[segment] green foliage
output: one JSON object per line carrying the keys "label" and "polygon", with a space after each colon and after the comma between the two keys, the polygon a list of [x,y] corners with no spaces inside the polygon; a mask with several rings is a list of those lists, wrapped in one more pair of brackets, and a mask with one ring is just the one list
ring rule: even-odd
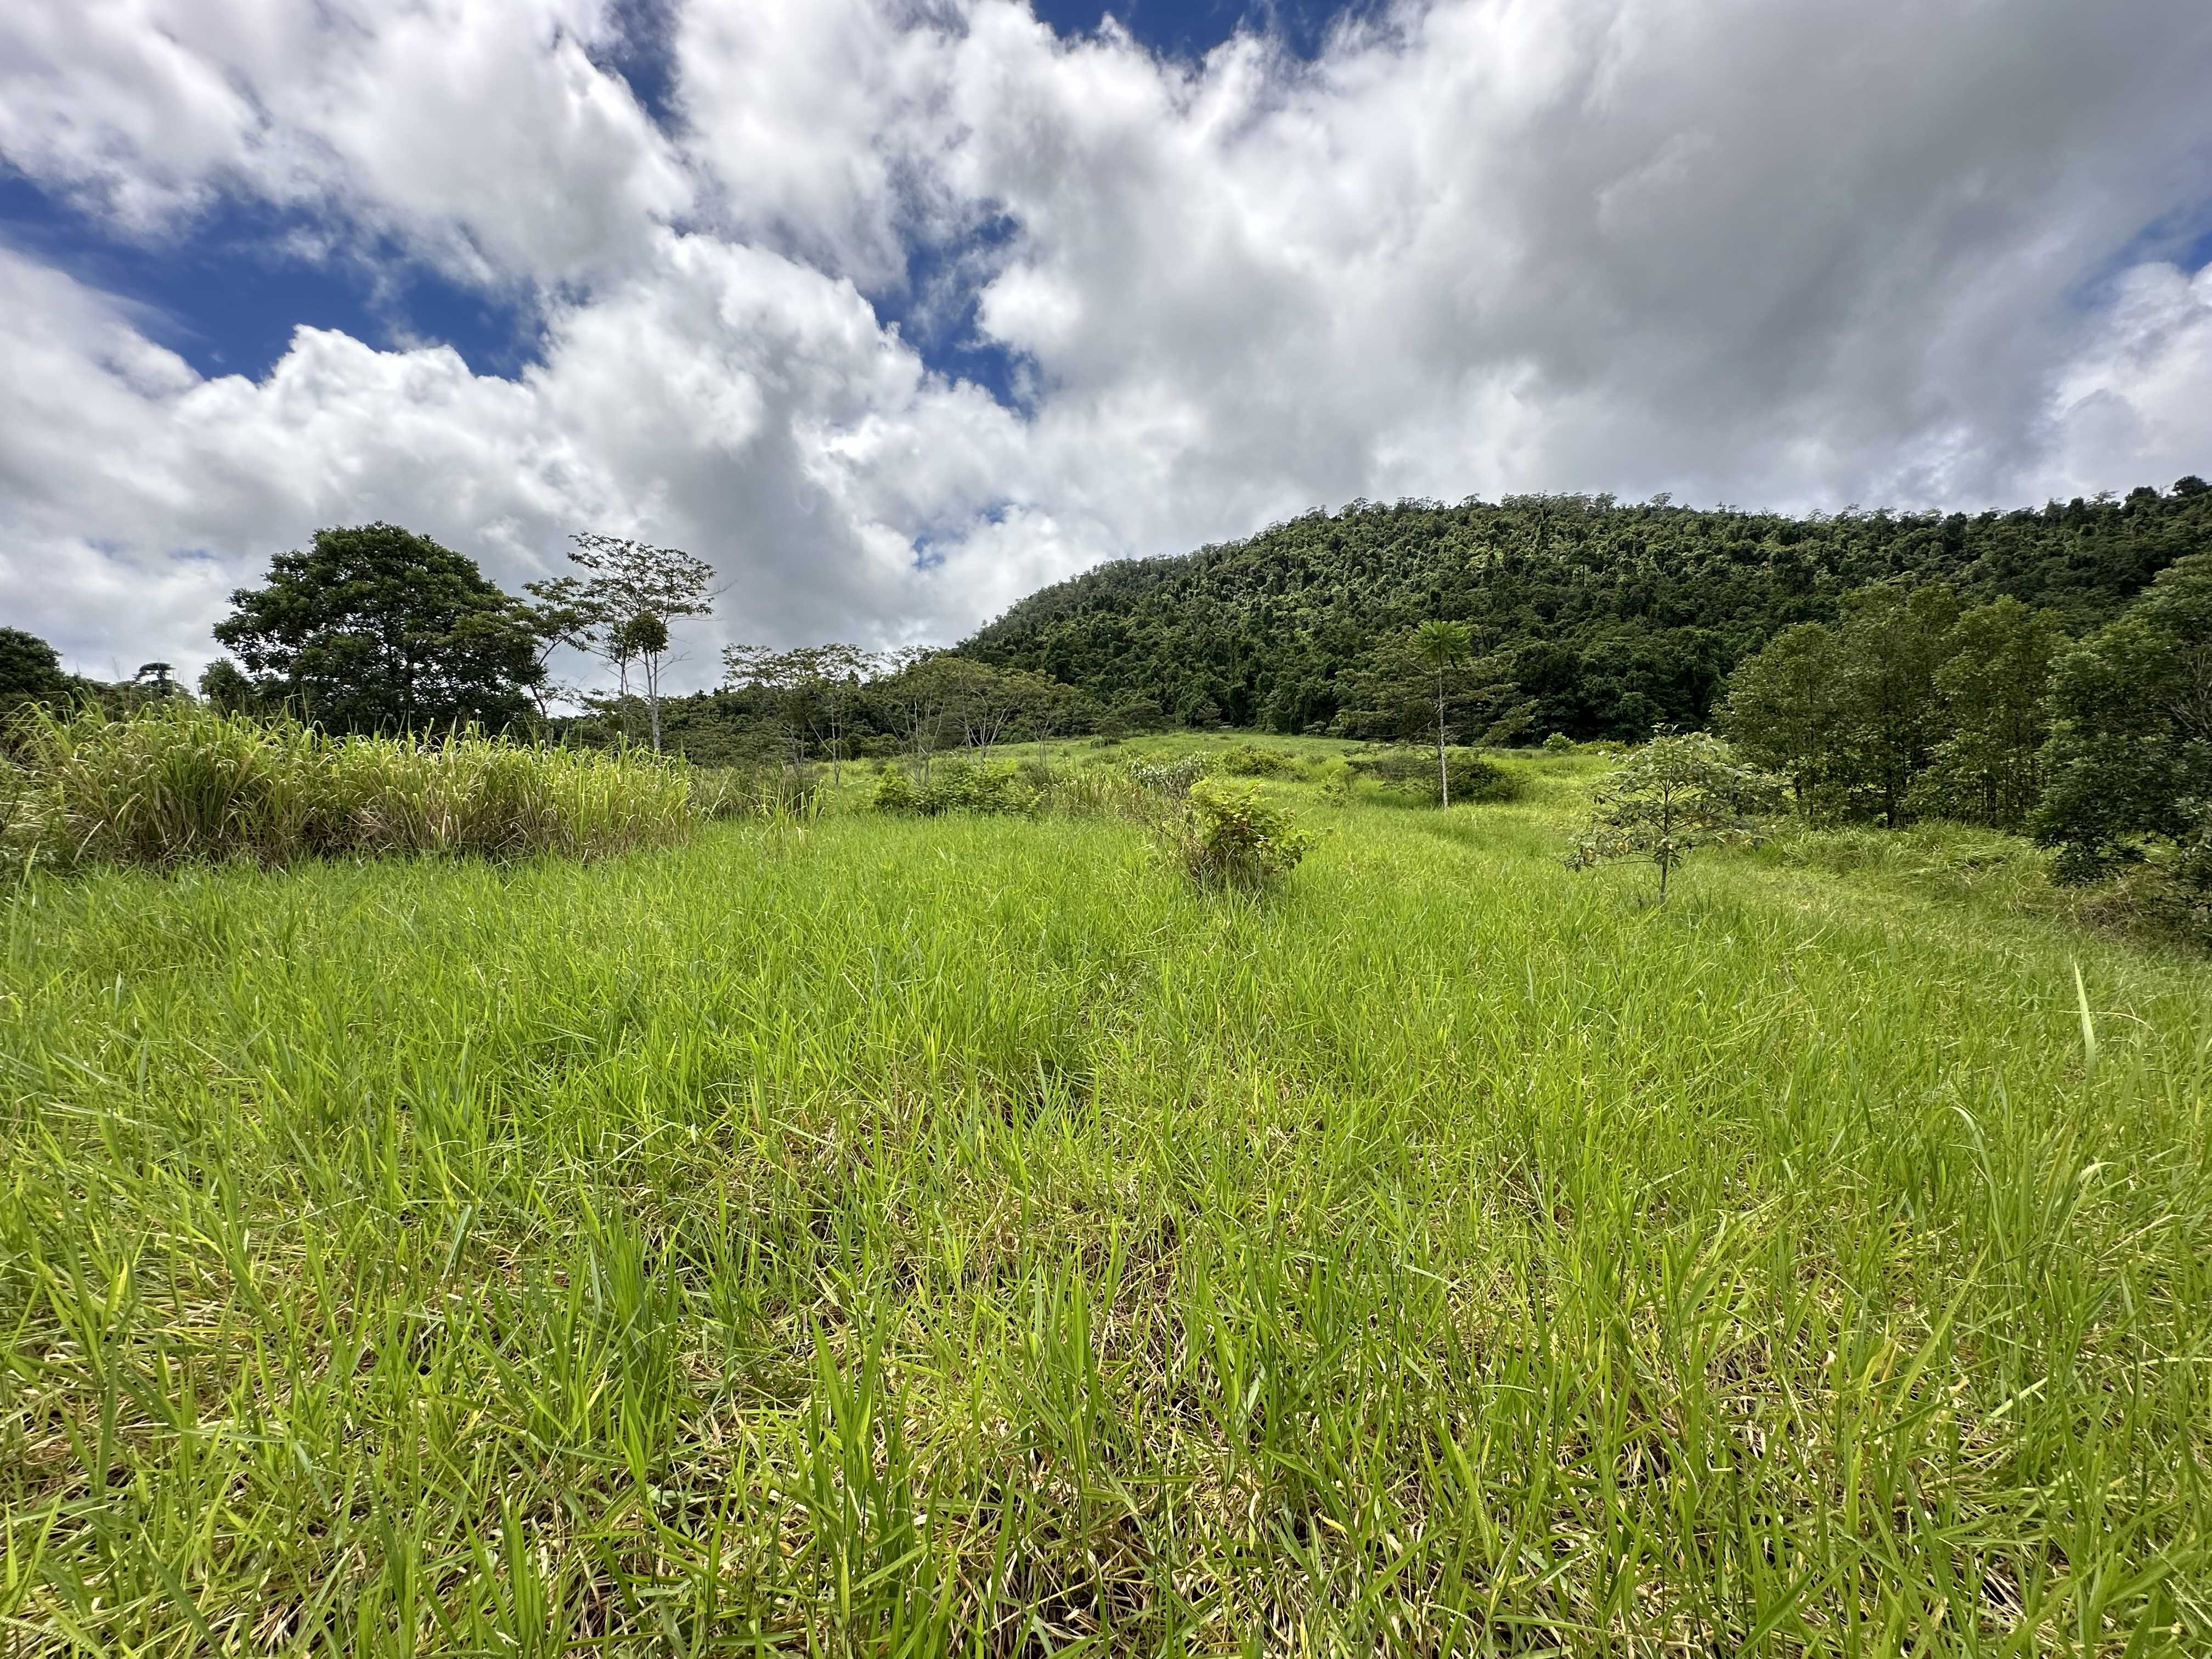
{"label": "green foliage", "polygon": [[210,664],[201,674],[198,684],[201,697],[215,710],[222,714],[269,712],[259,709],[259,696],[253,683],[232,659],[222,658]]}
{"label": "green foliage", "polygon": [[1807,622],[1784,630],[1736,668],[1729,681],[1726,702],[1718,712],[1719,725],[1733,744],[1752,762],[1787,778],[1801,809],[1810,813],[1830,802],[1829,777],[1844,763],[1843,652],[1831,627]]}
{"label": "green foliage", "polygon": [[1202,751],[1163,759],[1139,759],[1129,762],[1125,769],[1131,781],[1141,790],[1176,801],[1186,799],[1198,782],[1215,770],[1218,757]]}
{"label": "green foliage", "polygon": [[[2212,546],[2212,490],[2177,489],[1976,516],[1852,512],[1806,518],[1662,505],[1621,506],[1603,496],[1514,496],[1497,504],[1366,503],[1301,517],[1243,541],[1176,557],[1111,563],[1030,596],[961,648],[979,659],[1051,673],[1110,707],[1141,699],[1177,724],[1207,708],[1228,725],[1291,732],[1336,730],[1353,738],[1410,738],[1420,681],[1391,663],[1423,620],[1465,623],[1480,661],[1461,676],[1466,689],[1501,689],[1491,721],[1520,709],[1532,734],[1641,740],[1656,725],[1704,726],[1730,669],[1787,627],[1836,619],[1841,595],[1881,580],[1948,583],[1970,605],[2006,595],[2054,614],[2070,633],[2105,623],[2177,557]],[[1484,711],[1454,714],[1458,740],[1503,741],[1473,723]]]}
{"label": "green foliage", "polygon": [[1842,596],[1836,624],[1805,623],[1784,631],[1735,670],[1721,715],[1722,728],[1747,758],[1787,777],[1800,808],[1814,819],[1838,823],[1876,817],[1893,829],[1914,813],[1934,813],[2012,830],[2021,826],[2041,787],[2039,753],[2045,732],[2044,697],[2050,662],[2062,636],[2057,618],[2005,597],[1961,612],[1954,590],[1940,583],[1908,590],[1881,583]]}
{"label": "green foliage", "polygon": [[58,652],[42,638],[15,628],[0,628],[0,717],[25,703],[37,703],[57,708],[65,706],[76,694],[76,680],[62,669]]}
{"label": "green foliage", "polygon": [[1540,747],[1547,752],[1553,754],[1565,754],[1573,752],[1577,746],[1574,741],[1564,733],[1555,732],[1545,739]]}
{"label": "green foliage", "polygon": [[216,640],[236,653],[262,707],[285,708],[325,730],[340,732],[415,732],[475,724],[495,730],[522,720],[529,708],[525,692],[544,678],[533,612],[483,578],[474,561],[395,526],[380,524],[317,531],[309,550],[277,555],[264,587],[234,592],[232,614],[213,629]]}
{"label": "green foliage", "polygon": [[1026,778],[1018,764],[1010,761],[973,760],[953,755],[938,759],[924,777],[900,766],[887,767],[878,780],[873,802],[878,811],[908,816],[935,817],[943,814],[1030,815],[1040,809],[1040,791]]}
{"label": "green foliage", "polygon": [[1205,890],[1259,894],[1279,885],[1301,861],[1312,845],[1312,837],[1297,828],[1293,813],[1253,787],[1202,783],[1189,789],[1179,809],[1159,819],[1157,828],[1170,856],[1192,882]]}
{"label": "green foliage", "polygon": [[[1346,762],[1352,776],[1428,804],[1437,804],[1441,798],[1437,756],[1407,747],[1353,753]],[[1474,749],[1454,749],[1447,751],[1451,799],[1461,804],[1510,801],[1521,793],[1517,778],[1512,771]]]}
{"label": "green foliage", "polygon": [[1280,778],[1297,776],[1304,769],[1298,758],[1284,751],[1247,743],[1224,749],[1212,757],[1212,769],[1223,775],[1249,778]]}
{"label": "green foliage", "polygon": [[285,718],[266,720],[217,712],[181,698],[151,702],[123,720],[89,707],[65,718],[42,714],[26,726],[22,764],[10,775],[3,843],[16,861],[62,866],[106,863],[167,869],[185,862],[244,860],[272,866],[308,858],[424,853],[513,860],[545,853],[586,858],[669,842],[687,834],[693,819],[684,773],[623,757],[519,745],[479,737],[340,738]]}
{"label": "green foliage", "polygon": [[2051,681],[2052,733],[2041,757],[2049,782],[2032,824],[2038,839],[2059,849],[2057,869],[2063,880],[2086,882],[2125,864],[2154,860],[2160,869],[2137,885],[2173,889],[2160,903],[2184,919],[2202,909],[2212,890],[2212,555],[2199,555],[2172,566],[2128,613],[2057,659]]}
{"label": "green foliage", "polygon": [[1672,872],[1698,848],[1750,841],[1762,815],[1778,810],[1783,799],[1781,781],[1739,761],[1727,747],[1707,734],[1662,732],[1627,757],[1623,764],[1601,779],[1593,792],[1593,812],[1567,864],[1580,870],[1616,861],[1650,862],[1659,872],[1658,897],[1664,903]]}
{"label": "green foliage", "polygon": [[2049,733],[2045,697],[2052,660],[2064,638],[2055,617],[2006,597],[1963,614],[1944,643],[1944,659],[1934,674],[1946,733],[1932,750],[1929,769],[1911,787],[1911,802],[1920,811],[2011,830],[2022,828],[2043,789],[2040,752]]}

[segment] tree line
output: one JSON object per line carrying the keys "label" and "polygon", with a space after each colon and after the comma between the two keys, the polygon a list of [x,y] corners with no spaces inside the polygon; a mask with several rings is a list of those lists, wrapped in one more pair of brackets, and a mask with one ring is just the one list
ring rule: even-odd
{"label": "tree line", "polygon": [[1434,718],[1409,642],[1422,622],[1458,623],[1468,630],[1472,658],[1450,724],[1460,740],[1641,739],[1660,726],[1706,726],[1735,665],[1777,635],[1802,623],[1838,623],[1844,596],[1878,581],[1944,582],[1970,606],[2006,596],[2052,617],[2069,638],[2109,622],[2177,558],[2212,546],[2212,487],[2191,476],[2172,486],[2004,513],[1780,514],[1682,507],[1662,497],[1629,506],[1604,495],[1517,495],[1501,501],[1353,503],[1339,513],[1311,513],[1242,541],[1172,557],[1115,562],[1030,595],[959,648],[975,660],[1037,672],[1080,689],[1121,726],[1229,726],[1377,739],[1425,735]]}
{"label": "tree line", "polygon": [[2166,898],[2212,933],[2212,550],[2187,555],[2167,565],[2116,618],[2073,637],[2063,615],[2005,597],[1972,605],[1947,581],[1875,583],[1841,596],[1833,623],[1803,623],[1784,630],[1735,669],[1716,722],[1741,754],[1784,778],[1804,815],[1815,822],[1873,821],[1893,828],[1916,817],[1942,817],[2029,834],[2057,851],[2053,873],[2063,882],[2087,882],[2130,866],[2152,865]]}

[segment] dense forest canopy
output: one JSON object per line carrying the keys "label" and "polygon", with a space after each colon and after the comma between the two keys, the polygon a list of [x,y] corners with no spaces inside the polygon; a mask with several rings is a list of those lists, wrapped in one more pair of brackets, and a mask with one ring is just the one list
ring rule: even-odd
{"label": "dense forest canopy", "polygon": [[1969,603],[2008,596],[2049,611],[2077,635],[2111,619],[2178,557],[2212,547],[2212,488],[2192,476],[2171,489],[1974,515],[1856,511],[1800,517],[1652,502],[1626,507],[1604,495],[1516,495],[1497,503],[1354,502],[1337,514],[1317,511],[1235,543],[1177,556],[1115,562],[1030,595],[959,648],[994,665],[1028,668],[1080,688],[1131,723],[1229,724],[1279,731],[1396,735],[1362,727],[1363,682],[1388,676],[1388,656],[1418,623],[1435,618],[1466,623],[1492,675],[1517,687],[1528,708],[1528,737],[1642,738],[1657,725],[1704,726],[1733,666],[1785,627],[1833,620],[1842,594],[1881,580],[1945,580]]}

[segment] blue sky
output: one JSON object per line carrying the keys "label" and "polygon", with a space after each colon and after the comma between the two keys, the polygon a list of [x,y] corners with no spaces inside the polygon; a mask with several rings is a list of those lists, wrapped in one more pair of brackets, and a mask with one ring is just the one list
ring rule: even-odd
{"label": "blue sky", "polygon": [[2212,15],[2201,0],[2132,0],[2126,28],[2074,0],[1778,5],[1759,0],[1363,0],[1358,21],[1302,0],[1136,0],[1124,7],[1024,0],[15,0],[0,10],[0,623],[39,631],[91,672],[161,657],[196,669],[230,591],[322,525],[385,517],[438,537],[511,586],[559,568],[568,533],[590,527],[690,547],[718,566],[733,597],[692,639],[687,674],[708,678],[721,641],[948,641],[1046,581],[1107,558],[1175,552],[1344,501],[1564,489],[1794,507],[2014,505],[2212,471]]}

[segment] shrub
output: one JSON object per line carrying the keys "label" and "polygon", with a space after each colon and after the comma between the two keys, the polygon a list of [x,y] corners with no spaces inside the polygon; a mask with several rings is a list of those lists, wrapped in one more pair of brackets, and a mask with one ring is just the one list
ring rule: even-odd
{"label": "shrub", "polygon": [[1269,778],[1295,775],[1303,769],[1297,757],[1282,750],[1267,749],[1247,743],[1224,750],[1214,757],[1212,769],[1225,775],[1249,778]]}
{"label": "shrub", "polygon": [[1169,853],[1194,883],[1206,890],[1261,891],[1278,884],[1297,865],[1310,845],[1310,837],[1296,828],[1291,814],[1249,787],[1201,787],[1191,790],[1180,811],[1164,819],[1159,829]]}
{"label": "shrub", "polygon": [[[2094,883],[2076,907],[2085,920],[2117,927],[2138,935],[2203,950],[2212,950],[2212,813],[2208,813],[2200,831],[2160,855],[2140,854],[2133,860],[2111,860],[2094,872]],[[2074,848],[2061,849],[2061,860]]]}
{"label": "shrub", "polygon": [[171,698],[147,704],[120,720],[89,706],[65,717],[35,714],[19,728],[23,756],[4,793],[5,847],[15,858],[59,866],[99,861],[167,869],[191,861],[244,859],[271,866],[308,857],[413,853],[513,859],[545,852],[586,857],[679,840],[695,820],[684,771],[641,757],[534,747],[458,732],[441,738],[335,738],[285,718],[265,721]]}
{"label": "shrub", "polygon": [[[1393,748],[1349,757],[1347,764],[1352,778],[1371,781],[1391,792],[1432,804],[1439,799],[1439,783],[1434,751],[1404,748]],[[1516,774],[1476,750],[1464,748],[1448,750],[1446,758],[1454,803],[1505,802],[1516,799],[1521,790]]]}
{"label": "shrub", "polygon": [[1574,741],[1563,732],[1554,732],[1547,737],[1540,746],[1545,752],[1556,755],[1573,752],[1577,746]]}
{"label": "shrub", "polygon": [[1012,762],[973,763],[955,757],[938,760],[926,781],[918,781],[905,769],[888,768],[878,781],[873,803],[878,811],[912,816],[935,816],[949,812],[1015,815],[1034,813],[1041,805],[1041,792],[1023,776],[1021,769]]}
{"label": "shrub", "polygon": [[1141,789],[1178,801],[1188,797],[1194,785],[1212,769],[1210,757],[1195,753],[1158,761],[1136,760],[1129,763],[1126,770],[1131,781]]}
{"label": "shrub", "polygon": [[888,766],[879,775],[872,799],[873,807],[880,811],[905,816],[917,815],[921,811],[921,792],[910,774],[903,767]]}

